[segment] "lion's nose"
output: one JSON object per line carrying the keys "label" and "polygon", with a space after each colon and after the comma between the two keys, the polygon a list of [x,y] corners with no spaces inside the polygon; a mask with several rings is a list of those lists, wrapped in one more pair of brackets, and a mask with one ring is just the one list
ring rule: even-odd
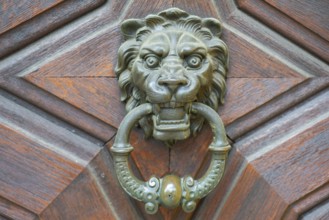
{"label": "lion's nose", "polygon": [[184,77],[163,77],[158,80],[159,85],[165,86],[168,87],[173,93],[179,86],[183,86],[188,84],[188,80]]}

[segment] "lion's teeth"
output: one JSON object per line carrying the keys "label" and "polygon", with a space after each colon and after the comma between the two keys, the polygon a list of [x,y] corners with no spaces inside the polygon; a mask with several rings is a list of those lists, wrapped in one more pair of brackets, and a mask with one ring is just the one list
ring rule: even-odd
{"label": "lion's teeth", "polygon": [[161,124],[181,124],[186,123],[185,120],[186,119],[181,119],[183,120],[161,120]]}
{"label": "lion's teeth", "polygon": [[182,102],[178,102],[173,101],[165,103],[160,103],[157,105],[161,108],[174,108],[183,107],[185,106],[186,108],[186,103]]}

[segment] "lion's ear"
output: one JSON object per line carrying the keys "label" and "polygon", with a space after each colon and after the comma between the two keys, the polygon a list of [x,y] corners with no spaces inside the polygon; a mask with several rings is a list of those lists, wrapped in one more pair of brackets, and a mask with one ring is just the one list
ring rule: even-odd
{"label": "lion's ear", "polygon": [[136,33],[141,27],[145,26],[145,22],[143,20],[139,19],[126,19],[121,25],[121,30],[126,39],[133,38],[134,38]]}
{"label": "lion's ear", "polygon": [[203,19],[202,23],[203,27],[205,27],[209,29],[212,33],[215,36],[219,37],[221,35],[221,31],[222,29],[221,24],[217,19],[211,18],[206,18],[204,19]]}

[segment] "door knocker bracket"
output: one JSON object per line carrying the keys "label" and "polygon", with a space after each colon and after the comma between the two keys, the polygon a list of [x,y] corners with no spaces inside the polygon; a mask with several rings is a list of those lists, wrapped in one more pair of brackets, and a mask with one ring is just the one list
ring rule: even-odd
{"label": "door knocker bracket", "polygon": [[[119,47],[116,71],[121,92],[121,100],[125,102],[128,113],[120,124],[114,143],[111,149],[114,159],[116,172],[121,185],[126,192],[135,199],[145,202],[145,209],[150,214],[155,214],[160,204],[172,209],[180,204],[187,213],[193,211],[196,205],[195,201],[202,198],[214,189],[222,177],[228,152],[230,148],[222,121],[216,111],[219,104],[223,104],[226,87],[225,79],[227,70],[228,52],[226,44],[219,38],[221,33],[221,25],[219,21],[213,18],[202,18],[191,15],[177,8],[172,8],[155,15],[149,15],[144,19],[129,19],[123,22],[121,28],[126,41]],[[209,168],[202,178],[195,180],[189,176],[181,177],[171,174],[167,175],[162,178],[151,177],[149,181],[144,182],[135,177],[130,170],[128,163],[128,157],[133,148],[129,143],[129,135],[133,126],[137,123],[143,128],[145,135],[166,142],[169,146],[177,140],[183,140],[189,137],[191,133],[195,135],[201,128],[205,120],[210,124],[215,137],[209,147],[212,157]]]}

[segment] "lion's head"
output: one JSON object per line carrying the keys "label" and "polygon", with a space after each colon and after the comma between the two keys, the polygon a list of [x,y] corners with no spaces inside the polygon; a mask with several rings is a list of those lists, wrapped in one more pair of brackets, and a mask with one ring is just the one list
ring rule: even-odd
{"label": "lion's head", "polygon": [[187,138],[191,132],[194,134],[201,129],[204,119],[190,113],[191,102],[200,102],[208,105],[217,110],[219,103],[223,103],[226,89],[225,81],[228,59],[228,52],[226,44],[219,38],[221,31],[221,25],[218,20],[210,18],[202,18],[190,15],[184,11],[176,8],[172,8],[155,15],[150,15],[143,19],[130,19],[123,22],[121,28],[126,40],[119,49],[117,66],[115,70],[121,90],[121,100],[126,102],[126,110],[130,111],[140,104],[148,102],[153,104],[153,115],[143,118],[139,123],[144,130],[146,135],[165,141],[179,140]]}

